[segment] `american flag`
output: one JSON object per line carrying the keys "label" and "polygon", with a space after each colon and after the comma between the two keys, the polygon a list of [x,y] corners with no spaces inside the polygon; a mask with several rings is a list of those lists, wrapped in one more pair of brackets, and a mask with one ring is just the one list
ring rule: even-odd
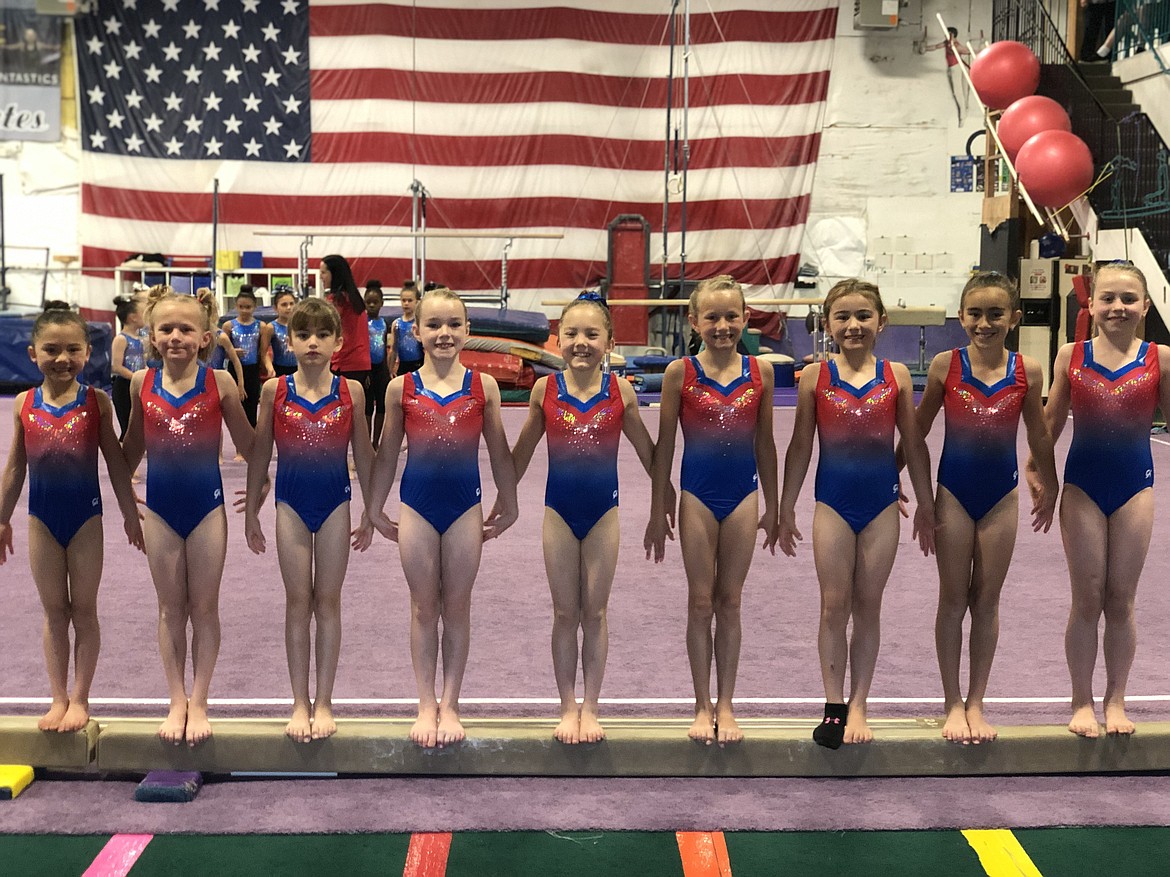
{"label": "american flag", "polygon": [[[294,267],[299,240],[258,236],[260,229],[313,233],[313,262],[328,251],[349,255],[358,283],[376,275],[391,285],[410,275],[410,240],[341,236],[410,229],[412,180],[429,191],[430,230],[563,233],[563,240],[516,240],[507,266],[513,306],[537,308],[539,299],[595,285],[606,274],[607,224],[619,214],[641,214],[653,228],[652,275],[660,273],[665,146],[679,132],[666,130],[671,13],[682,41],[681,4],[660,0],[453,0],[100,0],[77,21],[82,143],[82,247],[85,266],[115,265],[134,252],[195,255],[209,251],[213,181],[220,182],[220,250],[263,250],[266,267]],[[795,278],[819,145],[838,8],[838,0],[691,0],[687,278],[726,272],[779,293]],[[428,276],[468,292],[499,288],[501,241],[478,239],[429,240]],[[114,291],[110,273],[90,272],[84,305],[105,310]],[[680,200],[671,195],[668,276],[678,277]],[[676,45],[673,64],[674,127],[681,126],[682,50]]]}

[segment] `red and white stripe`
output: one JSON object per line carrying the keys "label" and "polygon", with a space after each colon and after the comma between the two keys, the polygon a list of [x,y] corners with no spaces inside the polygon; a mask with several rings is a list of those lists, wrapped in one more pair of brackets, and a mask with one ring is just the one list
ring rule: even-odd
{"label": "red and white stripe", "polygon": [[[162,160],[82,152],[82,263],[110,267],[132,253],[197,254],[209,251],[213,180],[220,180],[220,250],[263,250],[267,267],[295,267],[298,239],[257,236],[260,230],[313,232],[313,258],[334,251],[349,256],[358,283],[376,275],[390,286],[410,275],[411,240],[350,237],[341,234],[410,230],[410,182],[418,178],[431,194],[427,221],[431,230],[561,233],[561,240],[517,240],[508,255],[512,306],[536,308],[538,301],[595,285],[606,273],[606,225],[619,214],[642,214],[654,230],[651,261],[661,259],[661,235],[669,0],[557,0],[497,0],[416,0],[393,2],[310,2],[313,144],[312,164]],[[795,278],[819,146],[838,5],[837,0],[691,0],[687,276],[731,273],[748,284],[770,284],[777,294]],[[462,291],[498,288],[502,240],[431,240],[427,243],[428,275]],[[88,274],[85,305],[104,310],[114,293],[111,272]],[[670,234],[670,276],[677,276],[680,235]],[[675,78],[674,124],[681,124],[682,78]],[[671,197],[670,229],[680,229],[680,198]]]}

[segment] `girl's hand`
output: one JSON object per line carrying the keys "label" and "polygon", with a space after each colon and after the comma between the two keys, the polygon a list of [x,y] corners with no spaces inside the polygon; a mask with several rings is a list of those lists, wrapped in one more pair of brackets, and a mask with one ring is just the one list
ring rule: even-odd
{"label": "girl's hand", "polygon": [[518,519],[518,509],[503,509],[498,497],[484,523],[483,532],[484,541],[496,538],[509,528]]}
{"label": "girl's hand", "polygon": [[142,515],[139,513],[132,517],[124,519],[124,531],[128,539],[128,543],[139,550],[141,552],[145,552],[143,531],[141,525]]}
{"label": "girl's hand", "polygon": [[245,533],[246,541],[250,549],[256,554],[261,554],[265,552],[266,548],[266,541],[262,531],[260,522],[258,516],[254,515],[247,515],[245,519]]}
{"label": "girl's hand", "polygon": [[775,555],[777,542],[779,537],[779,529],[778,514],[776,510],[765,508],[764,514],[761,517],[758,524],[758,529],[763,530],[765,534],[765,537],[761,547],[769,549],[772,555]]}
{"label": "girl's hand", "polygon": [[390,520],[384,512],[380,511],[369,518],[372,525],[383,537],[394,542],[398,541],[398,523]]}
{"label": "girl's hand", "polygon": [[374,527],[367,514],[363,512],[358,527],[351,532],[352,540],[352,549],[364,552],[369,548],[373,540]]}
{"label": "girl's hand", "polygon": [[673,516],[668,511],[666,514],[652,515],[646,527],[644,538],[644,545],[647,560],[653,559],[654,563],[661,563],[665,556],[665,542],[667,538],[674,542],[673,523]]}
{"label": "girl's hand", "polygon": [[935,544],[936,530],[938,529],[934,511],[933,502],[920,503],[916,507],[913,526],[913,538],[916,538],[925,557],[935,553]]}
{"label": "girl's hand", "polygon": [[909,507],[909,497],[905,494],[900,477],[898,483],[897,499],[899,512],[903,518],[910,518]]}
{"label": "girl's hand", "polygon": [[13,529],[10,523],[0,524],[0,564],[4,563],[8,557],[14,555],[13,534]]}
{"label": "girl's hand", "polygon": [[779,512],[777,523],[777,537],[775,541],[786,556],[796,557],[796,543],[803,540],[803,536],[797,527],[795,509],[784,509]]}
{"label": "girl's hand", "polygon": [[1045,487],[1039,469],[1033,457],[1029,456],[1024,467],[1024,475],[1026,483],[1032,498],[1034,507],[1040,504]]}
{"label": "girl's hand", "polygon": [[1044,484],[1037,473],[1035,488],[1029,478],[1029,487],[1033,500],[1033,506],[1031,511],[1033,516],[1032,526],[1033,532],[1048,532],[1054,519],[1059,489],[1058,483]]}
{"label": "girl's hand", "polygon": [[240,379],[237,383],[237,385],[239,396],[241,402],[246,401],[247,395],[243,381]]}

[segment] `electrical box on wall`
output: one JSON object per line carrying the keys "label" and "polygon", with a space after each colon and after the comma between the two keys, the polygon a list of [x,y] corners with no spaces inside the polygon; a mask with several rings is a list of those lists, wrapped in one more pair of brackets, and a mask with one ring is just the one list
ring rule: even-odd
{"label": "electrical box on wall", "polygon": [[899,23],[899,14],[900,0],[855,0],[854,7],[854,29],[892,29],[897,27]]}

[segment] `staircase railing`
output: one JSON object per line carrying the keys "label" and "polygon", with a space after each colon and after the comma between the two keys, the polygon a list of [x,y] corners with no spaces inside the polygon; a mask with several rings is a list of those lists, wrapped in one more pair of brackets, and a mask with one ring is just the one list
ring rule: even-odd
{"label": "staircase railing", "polygon": [[[1127,58],[1140,52],[1153,49],[1170,40],[1170,0],[1120,0],[1116,5],[1116,21],[1114,30],[1113,57],[1118,59]],[[1159,54],[1154,51],[1153,55],[1163,73],[1170,72]]]}
{"label": "staircase railing", "polygon": [[1086,142],[1094,157],[1097,173],[1108,172],[1108,176],[1088,196],[1102,229],[1137,228],[1143,233],[1164,274],[1170,280],[1170,150],[1147,115],[1139,111],[1116,120],[1091,90],[1082,71],[1066,45],[1063,34],[1041,0],[993,0],[992,40],[1016,40],[1029,46],[1041,60],[1041,79],[1038,92],[1061,103],[1070,114],[1073,131]]}

